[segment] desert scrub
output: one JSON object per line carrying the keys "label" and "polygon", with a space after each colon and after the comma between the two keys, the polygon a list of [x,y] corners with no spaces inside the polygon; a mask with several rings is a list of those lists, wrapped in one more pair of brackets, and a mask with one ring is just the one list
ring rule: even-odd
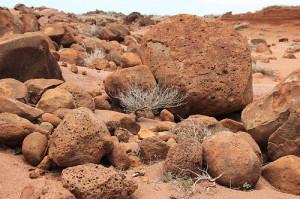
{"label": "desert scrub", "polygon": [[186,94],[182,94],[180,90],[172,86],[166,86],[158,82],[154,87],[148,88],[144,88],[144,86],[139,84],[135,82],[131,82],[131,83],[127,85],[125,90],[120,90],[115,94],[110,93],[110,95],[119,100],[120,104],[123,108],[125,112],[130,113],[134,113],[136,117],[135,118],[136,121],[147,113],[151,111],[154,113],[157,113],[159,109],[177,107],[182,105],[186,103],[184,102],[188,95]]}
{"label": "desert scrub", "polygon": [[91,65],[93,61],[97,58],[104,59],[106,55],[105,54],[104,52],[98,49],[94,50],[96,51],[90,53],[84,58],[84,62],[85,66],[87,66]]}

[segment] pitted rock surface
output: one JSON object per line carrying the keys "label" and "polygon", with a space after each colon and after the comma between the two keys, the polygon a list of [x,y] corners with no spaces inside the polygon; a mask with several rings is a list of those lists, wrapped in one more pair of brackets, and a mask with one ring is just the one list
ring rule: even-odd
{"label": "pitted rock surface", "polygon": [[94,115],[92,111],[84,107],[79,108],[69,112],[58,126],[50,137],[49,151],[49,155],[58,166],[64,167],[68,167],[86,163],[99,163],[103,156],[109,153],[113,150],[113,145],[110,134],[107,128],[103,122]]}
{"label": "pitted rock surface", "polygon": [[194,114],[200,114],[212,116],[219,115],[242,109],[252,101],[253,96],[252,85],[251,62],[250,49],[247,40],[229,26],[218,20],[207,19],[191,15],[180,14],[169,18],[159,23],[152,28],[144,35],[141,45],[141,52],[143,64],[149,65],[157,81],[164,82],[167,86],[174,86],[190,96],[186,99],[187,104],[183,107],[172,109],[172,114],[184,117]]}
{"label": "pitted rock surface", "polygon": [[126,178],[123,174],[119,173],[111,168],[107,168],[101,165],[93,164],[92,163],[67,168],[62,171],[62,179],[63,185],[73,193],[77,199],[96,199],[94,198],[109,199],[130,198],[131,196],[137,188],[136,182],[131,179]]}

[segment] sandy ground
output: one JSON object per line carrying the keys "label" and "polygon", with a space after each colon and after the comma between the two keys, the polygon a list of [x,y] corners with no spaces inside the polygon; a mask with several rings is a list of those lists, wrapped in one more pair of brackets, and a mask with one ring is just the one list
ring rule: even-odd
{"label": "sandy ground", "polygon": [[[296,54],[297,59],[283,59],[284,50],[293,43],[292,39],[299,39],[300,27],[290,27],[289,25],[281,26],[255,25],[248,26],[250,27],[239,32],[249,39],[258,38],[264,39],[270,44],[276,44],[270,47],[274,54],[265,56],[275,56],[278,60],[271,60],[270,63],[263,63],[256,63],[275,72],[275,77],[270,77],[266,76],[253,78],[253,82],[254,98],[256,99],[271,91],[278,81],[283,78],[295,69],[300,68],[300,53]],[[0,147],[0,199],[15,199],[19,198],[22,189],[30,179],[28,170],[32,167],[24,161],[22,155],[14,155],[14,149],[4,148],[1,144]],[[132,168],[125,172],[129,175],[135,171],[145,171],[146,180],[139,177],[135,178],[139,186],[136,192],[134,193],[133,198],[138,199],[166,199],[173,196],[178,198],[187,194],[184,190],[178,191],[173,182],[162,183],[160,179],[163,174],[163,162],[150,165],[143,165],[136,168]],[[244,199],[255,199],[260,198],[267,199],[300,198],[296,196],[282,193],[277,191],[262,177],[258,183],[255,189],[251,191],[240,191],[227,188],[218,185],[211,190],[212,195],[208,194],[206,189],[207,183],[202,183],[196,186],[196,190],[201,191],[190,198],[213,199]],[[81,67],[79,67],[79,74],[72,73],[68,67],[61,67],[66,81],[75,83],[87,90],[91,90],[95,88],[102,88],[103,81],[110,72],[98,71]],[[112,111],[108,111],[96,110],[95,112],[98,117],[105,121],[114,115],[119,113]],[[143,128],[148,128],[156,124],[158,121],[142,118],[139,122]],[[279,44],[278,39],[283,37],[289,38],[289,42]],[[135,34],[144,34],[149,28],[136,30]],[[86,69],[87,75],[82,75],[81,71]],[[252,54],[256,56],[258,54],[254,52]],[[49,175],[44,176],[50,178]]]}

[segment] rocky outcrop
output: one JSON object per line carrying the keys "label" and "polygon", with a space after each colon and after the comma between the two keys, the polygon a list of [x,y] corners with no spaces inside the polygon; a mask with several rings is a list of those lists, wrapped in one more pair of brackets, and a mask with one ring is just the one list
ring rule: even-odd
{"label": "rocky outcrop", "polygon": [[231,12],[227,13],[222,16],[222,20],[227,21],[237,22],[245,21],[257,24],[257,23],[268,24],[272,24],[276,25],[294,23],[298,23],[300,18],[300,13],[299,15],[300,8],[295,6],[272,6],[263,9],[254,13],[249,12],[244,14],[240,14],[232,15],[232,13]]}
{"label": "rocky outcrop", "polygon": [[168,87],[172,86],[178,89],[183,93],[187,94],[186,105],[170,110],[175,116],[186,117],[193,114],[200,114],[214,116],[223,114],[243,109],[246,105],[252,101],[253,96],[252,85],[251,62],[250,50],[247,40],[236,31],[227,25],[218,20],[207,19],[189,15],[176,15],[165,20],[151,28],[144,36],[141,43],[141,52],[143,64],[149,65],[157,81],[164,83]]}
{"label": "rocky outcrop", "polygon": [[66,115],[58,127],[54,131],[50,137],[49,150],[49,157],[59,166],[64,167],[68,167],[86,163],[99,163],[102,157],[110,153],[113,149],[113,144],[110,140],[110,135],[108,130],[104,123],[95,116],[92,111],[84,107],[83,107],[73,110]]}
{"label": "rocky outcrop", "polygon": [[130,198],[137,188],[136,182],[126,177],[121,173],[119,173],[113,169],[105,167],[101,165],[93,164],[92,163],[67,168],[62,171],[62,181],[64,186],[74,194],[77,199],[92,199],[96,198],[109,199],[116,199],[123,198],[125,199]]}
{"label": "rocky outcrop", "polygon": [[62,73],[59,66],[57,62],[49,50],[49,46],[47,42],[41,34],[37,33],[27,33],[23,35],[10,35],[6,37],[2,37],[0,40],[0,78],[13,78],[18,80],[24,82],[30,79],[42,78],[51,79],[59,79],[63,80]]}

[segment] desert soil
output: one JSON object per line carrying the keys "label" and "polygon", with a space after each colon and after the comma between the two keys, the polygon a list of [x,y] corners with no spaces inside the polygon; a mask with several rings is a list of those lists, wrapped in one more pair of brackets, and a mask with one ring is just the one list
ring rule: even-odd
{"label": "desert soil", "polygon": [[[257,64],[274,71],[275,75],[274,77],[265,76],[253,78],[254,99],[256,99],[271,91],[274,86],[282,79],[299,66],[300,53],[296,54],[297,59],[286,59],[282,58],[284,51],[293,43],[292,39],[300,39],[300,26],[284,25],[280,26],[264,25],[251,25],[247,28],[239,32],[249,39],[260,38],[265,39],[270,44],[275,44],[275,46],[271,46],[272,55],[262,55],[265,56],[275,56],[278,60],[270,60],[270,63],[265,63],[257,62]],[[29,171],[32,167],[24,160],[22,155],[14,155],[15,151],[0,145],[0,199],[15,199],[19,198],[21,191],[28,181],[30,181],[29,175]],[[136,171],[141,171],[145,172],[145,177],[134,177],[138,184],[138,188],[132,198],[141,199],[166,199],[172,196],[179,198],[181,196],[187,196],[188,193],[183,190],[179,191],[174,182],[162,183],[160,178],[163,174],[163,162],[147,165],[143,165],[133,168],[125,172],[129,175]],[[267,199],[300,198],[296,196],[279,192],[272,187],[262,176],[255,189],[250,191],[242,191],[230,189],[219,185],[211,188],[209,192],[206,188],[210,184],[206,182],[200,183],[195,187],[199,192],[190,198],[199,198],[203,199],[207,198],[222,199],[226,198],[237,199],[253,199],[260,198]],[[79,67],[79,74],[73,74],[69,68],[61,67],[65,81],[73,82],[88,90],[95,88],[102,88],[103,81],[110,72],[98,72],[95,70]],[[97,110],[96,113],[102,120],[107,120],[117,113],[113,111],[103,111]],[[148,128],[156,124],[159,121],[142,118],[140,121],[142,128]],[[59,181],[61,180],[52,173],[46,173],[45,178],[49,178]],[[289,42],[278,43],[278,39],[283,37],[289,38]],[[135,31],[139,34],[144,34],[149,28]],[[81,71],[86,70],[88,75],[82,75]],[[252,55],[259,55],[253,52]]]}

